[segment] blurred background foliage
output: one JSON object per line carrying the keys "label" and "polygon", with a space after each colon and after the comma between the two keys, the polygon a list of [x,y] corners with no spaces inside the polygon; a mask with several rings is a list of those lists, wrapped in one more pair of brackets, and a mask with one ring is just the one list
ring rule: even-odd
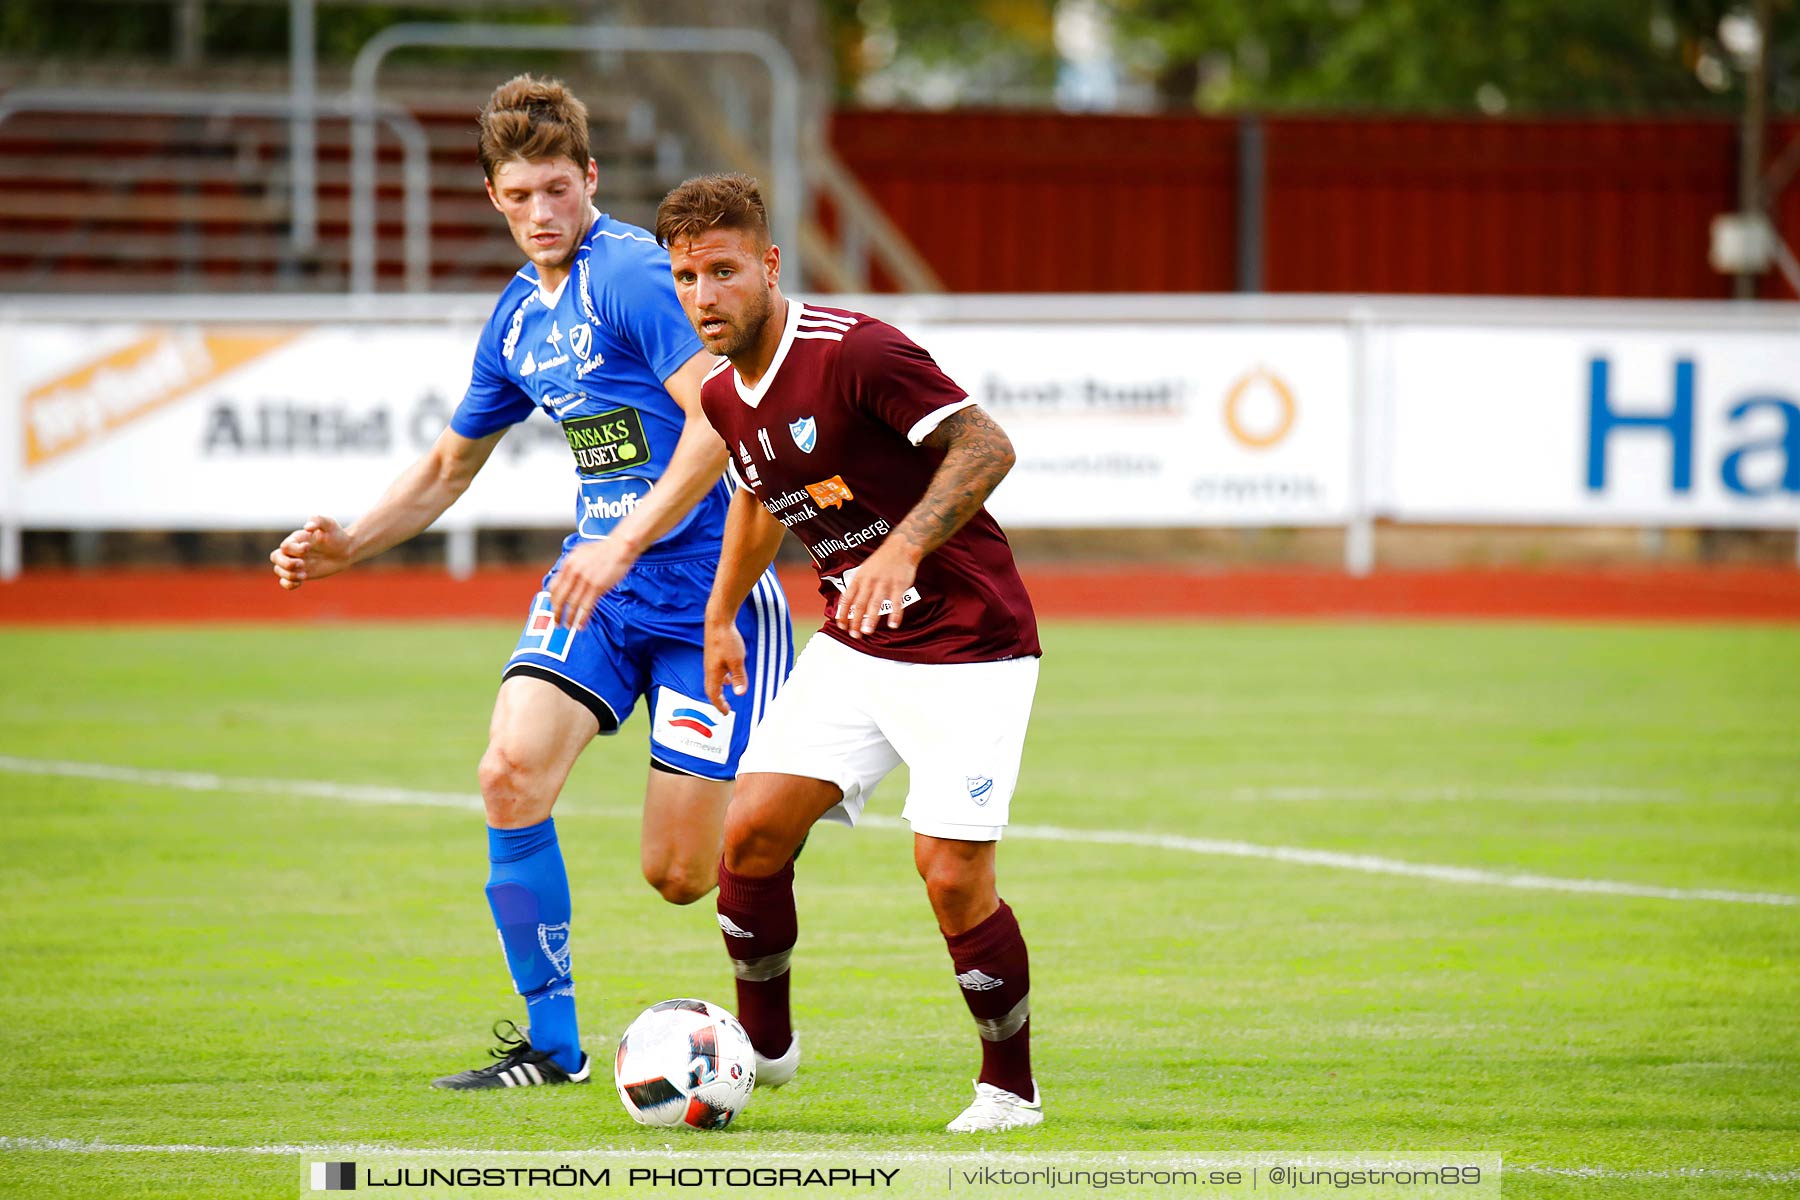
{"label": "blurred background foliage", "polygon": [[[1769,99],[1773,111],[1800,111],[1800,0],[793,0],[817,6],[819,24],[831,45],[839,102],[872,106],[1014,106],[1116,111],[1203,111],[1267,110],[1553,114],[1735,111],[1741,106],[1757,2],[1770,8]],[[0,56],[12,59],[126,56],[167,58],[180,38],[183,13],[201,12],[205,55],[231,59],[286,58],[287,12],[282,0],[127,0],[125,0],[9,0],[0,7]],[[345,62],[381,27],[407,20],[560,22],[638,19],[646,7],[621,0],[588,0],[562,4],[457,2],[397,5],[348,0],[319,0],[317,23],[320,62]]]}

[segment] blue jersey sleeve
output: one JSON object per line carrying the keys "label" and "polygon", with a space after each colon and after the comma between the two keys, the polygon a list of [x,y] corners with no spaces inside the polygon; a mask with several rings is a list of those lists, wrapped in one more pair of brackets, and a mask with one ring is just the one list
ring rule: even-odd
{"label": "blue jersey sleeve", "polygon": [[500,317],[510,306],[502,304],[483,329],[476,346],[469,385],[451,420],[451,428],[461,436],[478,440],[524,420],[535,408],[532,398],[505,374],[502,363]]}
{"label": "blue jersey sleeve", "polygon": [[703,347],[675,293],[667,252],[653,244],[642,248],[630,242],[627,253],[616,253],[608,264],[608,277],[592,281],[597,310],[618,340],[634,348],[659,380],[665,381]]}

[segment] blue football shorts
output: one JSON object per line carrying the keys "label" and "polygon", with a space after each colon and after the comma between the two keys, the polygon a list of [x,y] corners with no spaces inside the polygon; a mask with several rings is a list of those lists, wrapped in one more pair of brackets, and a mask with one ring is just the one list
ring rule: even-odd
{"label": "blue football shorts", "polygon": [[653,762],[676,771],[716,780],[732,780],[751,731],[790,673],[794,658],[791,620],[784,594],[772,570],[764,573],[739,611],[736,624],[745,641],[748,692],[732,699],[732,712],[722,713],[707,701],[704,683],[704,613],[716,566],[716,555],[669,561],[639,561],[619,584],[599,600],[588,623],[576,633],[556,623],[548,592],[551,579],[577,540],[571,539],[534,596],[524,629],[502,676],[524,675],[548,681],[592,711],[604,735],[618,732],[641,697],[646,700],[651,720],[650,751]]}

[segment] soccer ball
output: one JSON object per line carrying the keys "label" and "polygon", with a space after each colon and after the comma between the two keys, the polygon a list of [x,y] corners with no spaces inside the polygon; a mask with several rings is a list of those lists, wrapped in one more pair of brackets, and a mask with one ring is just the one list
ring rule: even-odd
{"label": "soccer ball", "polygon": [[622,1036],[615,1059],[615,1082],[626,1110],[638,1123],[654,1126],[683,1126],[699,1129],[722,1129],[748,1104],[755,1081],[755,1053],[746,1032],[733,1015],[720,1007],[697,999],[670,999],[652,1006],[637,1017]]}

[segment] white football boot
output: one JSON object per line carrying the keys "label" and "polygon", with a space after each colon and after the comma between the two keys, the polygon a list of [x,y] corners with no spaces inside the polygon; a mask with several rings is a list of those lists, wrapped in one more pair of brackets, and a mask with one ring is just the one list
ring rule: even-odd
{"label": "white football boot", "polygon": [[790,1045],[784,1054],[774,1059],[765,1058],[760,1052],[755,1052],[755,1087],[776,1089],[792,1081],[796,1076],[800,1058],[800,1050],[797,1032],[792,1035]]}
{"label": "white football boot", "polygon": [[984,1082],[975,1082],[975,1101],[946,1127],[947,1131],[959,1133],[980,1132],[995,1132],[1037,1126],[1043,1119],[1040,1097],[1034,1081],[1032,1099],[1028,1102],[1019,1095]]}

